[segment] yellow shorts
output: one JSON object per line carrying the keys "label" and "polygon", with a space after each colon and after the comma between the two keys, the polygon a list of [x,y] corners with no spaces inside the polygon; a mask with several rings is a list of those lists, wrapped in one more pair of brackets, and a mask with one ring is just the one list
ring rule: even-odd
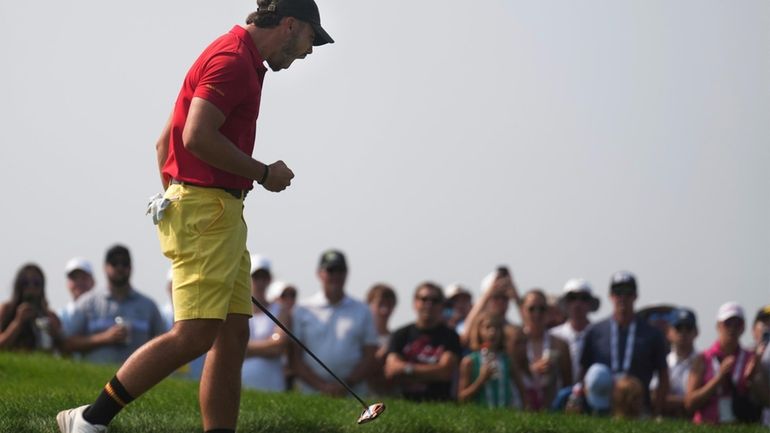
{"label": "yellow shorts", "polygon": [[240,314],[251,315],[250,288],[250,257],[246,247],[247,228],[243,216],[243,201],[220,189],[171,184],[163,196],[171,201],[158,225],[160,243],[163,254],[171,260],[173,280],[172,298],[175,321],[191,319],[225,319],[228,314]]}

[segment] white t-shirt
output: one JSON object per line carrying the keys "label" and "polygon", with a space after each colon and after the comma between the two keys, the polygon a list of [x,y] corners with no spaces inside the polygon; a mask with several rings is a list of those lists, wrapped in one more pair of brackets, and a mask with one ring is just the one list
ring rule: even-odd
{"label": "white t-shirt", "polygon": [[[244,361],[242,369],[242,384],[244,388],[266,391],[285,391],[285,384],[282,357],[247,357]],[[270,339],[275,332],[277,328],[276,324],[265,314],[261,312],[254,314],[249,320],[250,341],[256,340],[259,341]],[[280,304],[274,303],[267,308],[274,316],[278,316],[280,309]]]}
{"label": "white t-shirt", "polygon": [[[339,377],[343,379],[350,375],[362,359],[364,346],[377,347],[379,340],[368,305],[345,295],[336,305],[330,305],[322,291],[295,307],[293,314],[293,332],[305,345]],[[319,377],[328,381],[335,381],[321,366],[306,353],[303,353],[303,361]],[[300,380],[299,385],[301,390],[306,393],[315,393],[315,390]],[[356,391],[365,392],[365,383],[361,382],[354,387]]]}
{"label": "white t-shirt", "polygon": [[578,382],[580,371],[580,360],[583,348],[585,336],[589,326],[587,326],[581,331],[576,331],[568,321],[549,330],[550,334],[567,342],[569,346],[572,366],[573,382]]}
{"label": "white t-shirt", "polygon": [[693,362],[697,355],[695,351],[686,358],[680,359],[673,350],[666,357],[669,370],[669,394],[682,397],[685,395],[687,387],[688,378]]}

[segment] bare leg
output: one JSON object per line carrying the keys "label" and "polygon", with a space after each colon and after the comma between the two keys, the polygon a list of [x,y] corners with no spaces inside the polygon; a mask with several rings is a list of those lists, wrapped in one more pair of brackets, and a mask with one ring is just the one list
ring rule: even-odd
{"label": "bare leg", "polygon": [[195,319],[176,322],[172,330],[155,338],[141,347],[130,356],[118,371],[117,377],[132,397],[137,398],[176,370],[180,367],[200,356],[210,348],[219,331],[223,326],[223,321],[215,319]]}
{"label": "bare leg", "polygon": [[207,355],[200,383],[200,404],[204,431],[216,428],[236,429],[240,401],[241,381],[241,370],[245,355],[245,351],[249,336],[248,320],[250,316],[234,314],[230,314],[222,325],[211,349]]}

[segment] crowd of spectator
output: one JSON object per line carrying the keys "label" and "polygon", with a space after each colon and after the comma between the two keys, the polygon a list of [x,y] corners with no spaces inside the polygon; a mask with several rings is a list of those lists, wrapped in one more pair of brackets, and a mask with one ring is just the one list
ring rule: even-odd
{"label": "crowd of spectator", "polygon": [[[482,279],[479,299],[474,301],[472,291],[457,283],[443,288],[429,280],[418,284],[411,295],[415,321],[393,331],[388,323],[398,301],[396,291],[386,283],[373,284],[363,302],[346,293],[348,262],[342,251],[330,250],[321,254],[317,269],[320,290],[298,301],[299,291],[293,284],[273,279],[270,260],[256,255],[251,256],[251,295],[358,393],[420,401],[447,401],[527,411],[556,411],[623,418],[663,417],[691,419],[695,423],[721,424],[738,422],[770,424],[770,304],[758,309],[750,326],[754,347],[741,347],[740,340],[748,325],[744,307],[732,301],[721,305],[715,315],[716,341],[700,354],[694,347],[700,326],[695,312],[685,307],[663,306],[641,310],[635,308],[639,289],[635,275],[621,270],[611,276],[607,301],[613,306],[611,316],[592,323],[588,316],[602,304],[589,282],[580,278],[569,279],[558,296],[534,287],[521,295],[508,269],[501,266]],[[131,285],[131,252],[123,245],[109,247],[104,258],[106,288],[94,289],[94,267],[84,258],[73,258],[63,267],[71,301],[56,313],[48,307],[44,270],[34,264],[23,265],[14,277],[9,300],[0,306],[0,350],[43,351],[95,363],[123,363],[140,345],[165,332],[173,332],[173,289],[169,271],[169,303],[161,308]],[[256,304],[249,325],[250,337],[242,370],[242,386],[269,392],[292,391],[340,397],[347,391],[293,342]],[[181,368],[176,375],[194,380],[201,378],[206,355]],[[517,308],[523,323],[512,323],[506,318],[509,307]]]}

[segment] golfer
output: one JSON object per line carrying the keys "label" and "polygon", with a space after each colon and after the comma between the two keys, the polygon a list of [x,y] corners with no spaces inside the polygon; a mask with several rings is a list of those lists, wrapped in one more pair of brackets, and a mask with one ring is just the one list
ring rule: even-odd
{"label": "golfer", "polygon": [[121,367],[92,404],[60,412],[56,419],[62,433],[105,432],[110,422],[120,410],[181,366],[208,352],[201,379],[199,395],[204,432],[235,432],[240,396],[241,368],[249,335],[248,320],[251,315],[250,292],[250,260],[246,245],[246,226],[242,216],[243,201],[255,181],[269,191],[278,192],[288,187],[294,175],[281,160],[268,165],[251,158],[263,80],[267,70],[263,62],[274,71],[288,68],[294,60],[305,58],[314,47],[334,41],[320,25],[319,9],[313,0],[258,0],[258,10],[248,16],[246,26],[236,26],[208,46],[187,73],[172,113],[157,144],[157,156],[166,199],[170,202],[157,223],[162,252],[172,260],[175,323],[171,331],[152,340],[137,350]]}

